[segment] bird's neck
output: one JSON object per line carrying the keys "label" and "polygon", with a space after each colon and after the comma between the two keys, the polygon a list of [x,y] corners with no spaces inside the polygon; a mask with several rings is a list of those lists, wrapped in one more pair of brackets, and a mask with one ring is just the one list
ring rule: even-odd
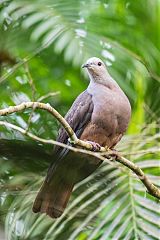
{"label": "bird's neck", "polygon": [[88,73],[89,75],[90,80],[90,84],[88,85],[100,84],[105,86],[111,89],[116,88],[118,87],[119,89],[119,86],[116,81],[112,78],[108,72],[106,71],[104,75],[102,76],[104,77],[97,75]]}

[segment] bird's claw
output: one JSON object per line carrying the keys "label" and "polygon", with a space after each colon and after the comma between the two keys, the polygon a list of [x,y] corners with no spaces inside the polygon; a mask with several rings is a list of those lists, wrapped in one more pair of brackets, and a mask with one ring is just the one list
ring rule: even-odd
{"label": "bird's claw", "polygon": [[101,147],[98,143],[90,141],[87,141],[88,143],[92,145],[92,151],[96,152],[100,151]]}
{"label": "bird's claw", "polygon": [[110,156],[112,159],[113,160],[117,160],[118,158],[118,151],[114,149],[111,149],[112,153],[111,152]]}

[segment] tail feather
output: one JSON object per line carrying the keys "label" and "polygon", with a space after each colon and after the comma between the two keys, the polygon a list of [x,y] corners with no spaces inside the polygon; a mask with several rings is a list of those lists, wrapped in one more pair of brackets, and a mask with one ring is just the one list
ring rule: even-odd
{"label": "tail feather", "polygon": [[37,213],[38,212],[45,213],[51,217],[53,218],[57,218],[61,216],[64,211],[64,210],[66,207],[73,189],[73,184],[65,183],[62,181],[61,181],[58,183],[48,183],[45,181],[42,186],[37,196],[33,205],[33,212]]}

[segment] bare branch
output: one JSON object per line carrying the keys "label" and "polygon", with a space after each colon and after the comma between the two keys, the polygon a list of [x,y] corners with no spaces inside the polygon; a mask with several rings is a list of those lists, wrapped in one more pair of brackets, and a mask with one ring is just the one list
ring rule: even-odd
{"label": "bare branch", "polygon": [[[36,89],[33,79],[29,70],[29,67],[27,61],[25,64],[24,62],[24,67],[26,74],[28,78],[28,82],[30,86],[32,94],[32,101],[36,101],[36,96],[35,98],[36,94]],[[35,109],[33,107],[32,111],[29,116],[27,125],[26,132],[30,130],[29,129],[31,124],[32,118],[34,114]]]}
{"label": "bare branch", "polygon": [[36,89],[33,79],[29,70],[29,67],[27,61],[24,65],[25,71],[27,75],[29,84],[31,88],[32,94],[32,100],[35,101],[36,100],[35,97],[36,93]]}
{"label": "bare branch", "polygon": [[60,94],[60,91],[56,91],[58,92],[49,92],[48,94],[44,95],[37,99],[38,102],[40,102],[44,100],[44,99],[48,99],[47,98],[56,96]]}
{"label": "bare branch", "polygon": [[[110,164],[114,165],[115,165],[115,163],[113,164],[113,162],[104,157],[99,153],[101,152],[96,152],[96,153],[92,151],[87,150],[78,148],[71,146],[68,145],[60,142],[58,142],[54,140],[41,138],[31,133],[20,127],[10,123],[4,121],[0,121],[0,125],[3,126],[7,127],[5,128],[10,128],[15,130],[27,136],[36,141],[43,142],[41,143],[56,145],[61,147],[66,148],[74,152],[76,152],[90,155],[95,157],[95,156],[101,160],[106,161]],[[104,154],[107,155],[107,154],[108,153]],[[109,152],[108,155],[109,157]]]}
{"label": "bare branch", "polygon": [[137,156],[135,155],[142,156],[148,154],[154,154],[160,152],[160,147],[154,147],[147,149],[138,151],[134,152],[136,151],[133,152],[123,153],[124,156],[131,155],[129,156],[134,155]]}
{"label": "bare branch", "polygon": [[[17,112],[30,108],[46,110],[47,111],[52,115],[59,121],[66,131],[73,144],[80,147],[87,149],[85,150],[81,149],[68,146],[70,150],[78,152],[81,152],[89,154],[97,157],[103,160],[107,160],[106,158],[114,156],[116,161],[122,164],[134,172],[139,179],[140,179],[147,189],[150,194],[155,197],[159,199],[160,199],[160,189],[154,185],[152,183],[149,179],[139,167],[132,162],[122,156],[120,153],[101,147],[100,152],[103,152],[103,156],[99,153],[97,153],[89,151],[85,151],[88,150],[92,150],[92,145],[84,141],[78,139],[73,130],[67,122],[54,108],[49,105],[51,104],[46,104],[38,102],[25,102],[21,104],[16,106],[11,106],[7,108],[0,110],[0,116],[3,116]],[[5,122],[5,124],[1,120],[0,125],[5,125],[19,131],[33,138],[38,141],[42,139],[32,134],[27,132],[19,127]],[[61,143],[59,143],[53,140],[46,140],[43,142],[47,143],[58,144],[59,146],[66,147],[66,145]]]}
{"label": "bare branch", "polygon": [[[53,108],[47,103],[48,104],[37,102],[25,102],[16,106],[11,106],[7,108],[0,110],[0,116],[3,116],[17,112],[30,108],[32,108],[36,109],[36,108],[45,110],[47,111],[57,119],[61,124],[64,128],[68,134],[71,142],[75,145],[82,147],[86,148],[84,149],[92,150],[92,145],[86,142],[79,140],[75,134],[73,130],[63,117]],[[102,147],[100,151],[102,152],[106,151],[106,148]]]}

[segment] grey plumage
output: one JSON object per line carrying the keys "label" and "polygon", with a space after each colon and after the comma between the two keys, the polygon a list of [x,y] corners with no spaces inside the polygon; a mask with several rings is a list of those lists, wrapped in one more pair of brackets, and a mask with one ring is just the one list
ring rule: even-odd
{"label": "grey plumage", "polygon": [[[65,118],[80,139],[86,141],[95,142],[102,146],[112,148],[118,143],[126,130],[130,119],[131,111],[130,104],[126,96],[119,86],[110,76],[103,62],[99,59],[94,57],[88,60],[87,63],[82,67],[86,67],[90,78],[90,83],[87,89],[79,95],[71,107]],[[101,163],[101,161],[95,158],[82,155],[83,154],[74,153],[57,146],[55,149],[56,158],[49,168],[47,176],[37,196],[33,206],[33,212],[44,212],[54,218],[58,217],[63,213],[75,184],[90,175]],[[68,144],[68,135],[62,127],[57,138],[57,141]]]}

